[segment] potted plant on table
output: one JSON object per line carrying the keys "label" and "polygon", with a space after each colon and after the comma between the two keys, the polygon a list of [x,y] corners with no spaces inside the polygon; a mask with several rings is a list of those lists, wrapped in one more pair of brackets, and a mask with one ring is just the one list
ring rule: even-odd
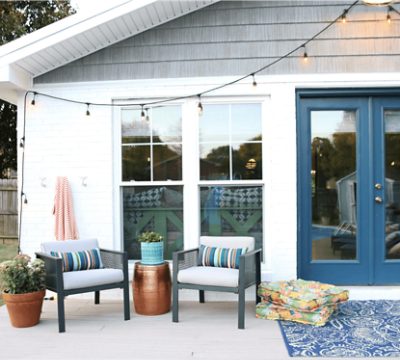
{"label": "potted plant on table", "polygon": [[164,255],[163,257],[164,249],[163,236],[156,232],[151,231],[149,232],[144,232],[140,234],[137,240],[141,243],[141,263],[145,265],[156,265],[164,263]]}
{"label": "potted plant on table", "polygon": [[0,289],[9,314],[11,324],[15,327],[28,327],[36,325],[39,321],[42,307],[43,299],[45,295],[45,271],[44,262],[38,258],[32,261],[28,255],[20,254],[13,259],[0,263]]}

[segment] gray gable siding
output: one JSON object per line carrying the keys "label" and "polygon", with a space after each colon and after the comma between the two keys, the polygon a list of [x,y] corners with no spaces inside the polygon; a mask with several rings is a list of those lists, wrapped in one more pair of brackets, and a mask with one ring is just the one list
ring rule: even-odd
{"label": "gray gable siding", "polygon": [[[331,1],[224,1],[185,16],[110,46],[36,78],[34,83],[45,83],[158,78],[198,77],[248,74],[275,60],[310,38],[340,14],[351,2]],[[338,22],[306,47],[311,60],[305,65],[300,59],[302,50],[263,72],[265,74],[337,73],[350,72],[391,72],[400,70],[400,16],[393,13],[391,25],[386,23],[386,8],[369,7],[359,4],[349,13],[347,24]]]}

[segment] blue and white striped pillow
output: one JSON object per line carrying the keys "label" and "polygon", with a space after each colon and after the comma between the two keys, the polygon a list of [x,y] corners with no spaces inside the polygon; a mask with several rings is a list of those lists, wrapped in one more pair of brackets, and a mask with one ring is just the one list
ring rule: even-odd
{"label": "blue and white striped pillow", "polygon": [[240,256],[247,252],[247,248],[224,248],[212,247],[201,245],[199,255],[199,261],[202,266],[224,267],[227,268],[239,269],[239,264]]}
{"label": "blue and white striped pillow", "polygon": [[60,252],[52,251],[49,253],[53,256],[61,257],[63,265],[63,272],[75,271],[84,270],[94,269],[98,269],[103,267],[101,260],[99,249],[92,249],[90,250],[79,251],[73,252]]}

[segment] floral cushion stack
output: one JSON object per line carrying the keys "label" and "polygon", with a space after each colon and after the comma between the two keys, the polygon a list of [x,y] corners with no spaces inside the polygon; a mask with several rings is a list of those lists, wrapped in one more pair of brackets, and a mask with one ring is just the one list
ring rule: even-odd
{"label": "floral cushion stack", "polygon": [[256,307],[256,315],[258,318],[274,320],[288,320],[318,326],[323,326],[327,322],[339,303],[347,301],[349,296],[348,291],[335,286],[314,281],[299,280],[269,282],[262,282],[258,288],[258,294],[262,300]]}

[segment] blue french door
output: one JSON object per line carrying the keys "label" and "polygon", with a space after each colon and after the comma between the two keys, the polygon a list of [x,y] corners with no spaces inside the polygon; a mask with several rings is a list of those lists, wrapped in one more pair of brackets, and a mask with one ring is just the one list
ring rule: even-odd
{"label": "blue french door", "polygon": [[299,94],[297,106],[298,142],[298,274],[301,278],[339,284],[389,284],[400,283],[400,97],[396,96],[366,94],[362,96],[327,96],[319,97],[314,93]]}

